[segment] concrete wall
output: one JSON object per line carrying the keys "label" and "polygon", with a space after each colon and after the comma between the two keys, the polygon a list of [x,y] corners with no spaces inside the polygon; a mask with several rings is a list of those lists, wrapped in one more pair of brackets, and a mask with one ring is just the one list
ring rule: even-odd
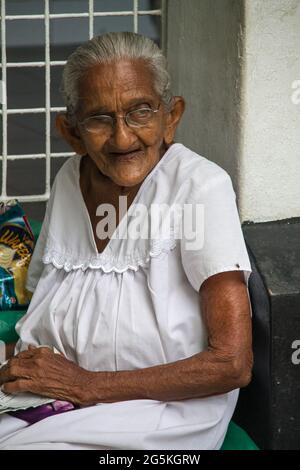
{"label": "concrete wall", "polygon": [[300,78],[300,0],[248,0],[244,3],[246,7],[245,52],[245,61],[243,99],[244,104],[243,121],[242,170],[240,174],[240,207],[243,220],[266,221],[300,216],[300,104],[293,103],[292,98],[292,83]]}
{"label": "concrete wall", "polygon": [[224,167],[232,175],[235,187],[238,191],[238,181],[240,146],[240,116],[241,66],[241,37],[243,26],[243,6],[241,2],[233,0],[169,0],[167,16],[168,23],[167,38],[167,52],[174,93],[183,95],[186,100],[186,112],[177,135],[177,140]]}
{"label": "concrete wall", "polygon": [[275,220],[300,216],[300,98],[292,100],[293,83],[300,78],[300,0],[170,0],[168,4],[168,56],[171,73],[174,79],[174,92],[185,95],[187,102],[187,113],[178,134],[178,140],[218,163],[231,174],[238,197],[241,220],[262,221]]}

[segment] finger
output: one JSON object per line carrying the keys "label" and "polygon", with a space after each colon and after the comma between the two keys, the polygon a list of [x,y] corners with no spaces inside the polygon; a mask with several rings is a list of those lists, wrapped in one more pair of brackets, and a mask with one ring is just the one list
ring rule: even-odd
{"label": "finger", "polygon": [[30,392],[31,390],[31,381],[24,379],[19,379],[5,383],[1,386],[1,390],[5,393],[9,394],[13,394],[23,392]]}
{"label": "finger", "polygon": [[4,370],[0,371],[0,385],[4,383],[6,379],[6,375],[4,371],[2,371]]}
{"label": "finger", "polygon": [[6,382],[8,382],[14,380],[23,378],[25,379],[30,378],[30,375],[27,369],[27,368],[22,367],[21,368],[19,364],[14,362],[15,363],[10,363],[0,371],[0,385]]}
{"label": "finger", "polygon": [[47,356],[54,353],[51,347],[49,346],[39,346],[31,349],[30,350],[31,354],[35,356]]}
{"label": "finger", "polygon": [[7,365],[2,368],[0,372],[0,385],[10,380],[14,380],[16,377],[13,376],[11,372],[11,369],[8,363]]}
{"label": "finger", "polygon": [[28,350],[23,350],[25,351],[22,351],[13,356],[11,359],[16,358],[27,358],[25,357],[29,358],[33,356],[33,352]]}
{"label": "finger", "polygon": [[54,391],[50,389],[43,387],[36,383],[32,380],[20,379],[16,379],[18,380],[8,382],[2,385],[1,388],[2,391],[7,394],[16,394],[20,393],[27,392],[40,395],[42,397],[66,400],[65,395],[61,396]]}
{"label": "finger", "polygon": [[47,355],[50,350],[51,353],[51,350],[47,347],[32,347],[32,348],[22,351],[16,355],[11,358],[11,360],[31,360],[38,356],[45,355]]}

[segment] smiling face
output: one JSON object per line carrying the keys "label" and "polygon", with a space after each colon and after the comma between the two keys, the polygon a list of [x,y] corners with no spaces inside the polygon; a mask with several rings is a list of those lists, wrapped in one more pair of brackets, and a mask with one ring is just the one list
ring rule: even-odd
{"label": "smiling face", "polygon": [[[158,162],[168,146],[172,143],[177,125],[183,111],[183,100],[177,96],[174,100],[174,105],[172,111],[168,112],[154,89],[152,73],[146,63],[142,60],[133,62],[122,60],[121,61],[98,65],[90,68],[82,79],[79,86],[79,105],[76,117],[78,122],[77,128],[71,129],[64,125],[63,117],[58,125],[61,132],[77,153],[82,154],[87,153],[100,171],[118,185],[131,187],[141,183]],[[158,109],[149,123],[143,127],[129,127],[121,116],[140,107],[145,108]],[[108,131],[92,133],[87,130],[82,121],[91,116],[101,114],[111,115],[115,117],[115,125]]]}

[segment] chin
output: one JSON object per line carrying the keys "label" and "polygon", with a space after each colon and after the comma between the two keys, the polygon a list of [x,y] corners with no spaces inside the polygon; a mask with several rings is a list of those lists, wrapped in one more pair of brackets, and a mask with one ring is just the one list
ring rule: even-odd
{"label": "chin", "polygon": [[136,177],[131,177],[121,178],[123,177],[116,178],[112,178],[112,179],[116,185],[117,184],[119,186],[129,187],[133,187],[141,183],[146,176],[142,175],[144,176]]}
{"label": "chin", "polygon": [[147,175],[149,171],[140,171],[134,172],[132,168],[131,167],[131,171],[125,172],[124,171],[120,174],[116,174],[111,178],[114,182],[116,184],[120,186],[131,187],[135,186],[139,184],[144,180]]}

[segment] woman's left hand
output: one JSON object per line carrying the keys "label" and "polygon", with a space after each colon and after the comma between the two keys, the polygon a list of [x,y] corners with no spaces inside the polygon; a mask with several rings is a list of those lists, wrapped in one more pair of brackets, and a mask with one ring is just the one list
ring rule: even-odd
{"label": "woman's left hand", "polygon": [[69,401],[75,404],[84,404],[85,400],[84,393],[88,389],[88,385],[91,378],[91,373],[77,365],[60,354],[56,354],[49,347],[39,347],[29,346],[29,349],[21,352],[10,359],[7,364],[0,369],[0,384],[4,393],[9,393],[30,392],[51,398]]}

